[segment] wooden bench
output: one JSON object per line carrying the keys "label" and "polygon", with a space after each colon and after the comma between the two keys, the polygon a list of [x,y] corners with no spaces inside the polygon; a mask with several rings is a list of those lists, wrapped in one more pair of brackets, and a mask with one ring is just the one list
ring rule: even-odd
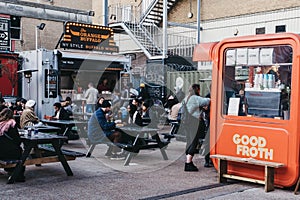
{"label": "wooden bench", "polygon": [[[133,143],[134,144],[126,143],[114,143],[109,141],[105,141],[96,143],[89,141],[89,144],[90,146],[86,154],[86,157],[91,157],[91,155],[96,145],[101,144],[105,144],[109,146],[110,147],[116,146],[124,150],[128,153],[124,163],[124,166],[128,166],[133,156],[134,155],[138,153],[139,153],[140,150],[153,149],[159,148],[162,154],[164,160],[168,160],[168,157],[164,149],[165,148],[168,146],[169,142],[170,141],[164,141],[158,140],[161,142],[157,142],[157,139],[145,139],[141,140],[146,143],[142,144],[139,144],[138,140],[140,140],[137,137]],[[157,134],[156,137],[159,137]]]}
{"label": "wooden bench", "polygon": [[[43,157],[36,157],[35,155],[31,155],[30,158],[25,161],[24,165],[39,165],[45,163],[47,163],[60,162],[57,155],[55,155],[55,151],[53,147],[47,147],[43,146],[38,149],[42,151],[40,152],[42,156]],[[74,160],[77,158],[75,157],[81,157],[86,155],[83,153],[67,150],[62,149],[62,152],[65,157],[67,161]],[[15,165],[21,162],[21,160],[0,160],[0,168],[11,168],[17,166]]]}
{"label": "wooden bench", "polygon": [[[25,166],[28,165],[39,165],[45,163],[47,163],[60,162],[58,158],[58,156],[47,156],[49,157],[33,158],[27,159],[24,164]],[[22,161],[20,160],[0,160],[0,168],[11,168],[17,166],[15,165]],[[65,155],[65,157],[67,161],[71,160],[75,160],[77,158],[73,156],[69,156]]]}
{"label": "wooden bench", "polygon": [[132,151],[133,146],[132,144],[120,143],[115,143],[107,141],[100,142],[96,143],[89,141],[89,145],[90,145],[88,150],[86,154],[86,157],[91,157],[91,155],[94,150],[96,146],[96,145],[101,144],[105,144],[112,147],[112,146],[116,146],[127,151]]}
{"label": "wooden bench", "polygon": [[[269,192],[274,190],[274,169],[277,168],[284,167],[283,163],[270,162],[266,161],[256,160],[252,158],[243,158],[231,156],[222,155],[216,154],[217,155],[212,155],[209,157],[218,159],[218,179],[219,183],[222,183],[227,182],[227,179],[233,179],[251,182],[265,185],[265,192]],[[255,165],[264,166],[265,168],[265,179],[263,180],[254,179],[240,176],[232,175],[228,174],[227,171],[227,161],[236,162]]]}

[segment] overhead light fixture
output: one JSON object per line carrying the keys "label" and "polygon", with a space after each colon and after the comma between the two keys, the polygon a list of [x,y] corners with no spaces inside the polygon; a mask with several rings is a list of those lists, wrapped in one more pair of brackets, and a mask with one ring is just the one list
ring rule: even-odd
{"label": "overhead light fixture", "polygon": [[116,20],[116,15],[115,14],[111,14],[110,17],[111,18],[109,19]]}
{"label": "overhead light fixture", "polygon": [[40,30],[43,30],[45,28],[46,24],[44,23],[42,23],[38,26],[36,27]]}
{"label": "overhead light fixture", "polygon": [[38,48],[38,30],[43,30],[45,28],[46,24],[45,23],[41,23],[41,24],[36,26],[35,30],[35,34],[36,42],[35,40],[36,44],[36,51]]}
{"label": "overhead light fixture", "polygon": [[89,11],[88,14],[90,16],[95,16],[95,11]]}
{"label": "overhead light fixture", "polygon": [[192,0],[190,0],[190,8],[189,12],[187,16],[189,18],[193,18],[192,5]]}

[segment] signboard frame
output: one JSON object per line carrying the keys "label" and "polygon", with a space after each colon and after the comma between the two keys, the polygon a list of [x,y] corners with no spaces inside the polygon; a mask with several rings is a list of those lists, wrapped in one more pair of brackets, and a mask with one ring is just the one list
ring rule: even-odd
{"label": "signboard frame", "polygon": [[64,28],[64,36],[60,44],[60,48],[70,49],[91,50],[96,51],[107,52],[114,53],[112,52],[119,53],[119,47],[115,45],[113,38],[114,34],[113,29],[109,27],[90,24],[86,24],[74,22],[66,22]]}
{"label": "signboard frame", "polygon": [[11,51],[11,46],[10,29],[10,19],[6,18],[0,18],[0,51]]}

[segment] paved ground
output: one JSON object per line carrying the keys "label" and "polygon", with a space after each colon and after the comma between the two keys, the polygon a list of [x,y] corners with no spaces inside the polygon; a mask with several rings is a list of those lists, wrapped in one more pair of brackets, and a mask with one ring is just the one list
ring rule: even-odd
{"label": "paved ground", "polygon": [[[98,144],[91,158],[82,157],[69,162],[74,174],[72,177],[67,177],[60,163],[44,164],[40,167],[32,166],[27,166],[25,175],[27,179],[25,183],[6,184],[7,179],[7,175],[0,175],[0,182],[1,186],[0,195],[0,199],[59,199],[61,200],[92,199],[126,200],[137,199],[211,199],[215,200],[226,199],[300,199],[300,196],[294,195],[292,189],[280,189],[276,188],[273,192],[265,193],[263,185],[252,184],[241,182],[231,182],[226,185],[221,185],[217,183],[217,175],[214,168],[203,168],[204,160],[202,156],[196,155],[195,164],[200,168],[199,172],[184,172],[183,169],[185,156],[183,155],[185,143],[173,140],[166,150],[169,157],[167,161],[163,160],[162,156],[158,150],[148,150],[142,151],[134,158],[129,166],[123,166],[124,161],[112,161],[104,157],[107,146]],[[83,152],[86,152],[85,142],[77,141],[72,141],[63,147]]]}

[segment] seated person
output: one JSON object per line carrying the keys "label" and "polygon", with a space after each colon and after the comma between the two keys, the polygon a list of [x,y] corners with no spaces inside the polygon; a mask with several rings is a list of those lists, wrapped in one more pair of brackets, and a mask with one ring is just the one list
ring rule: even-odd
{"label": "seated person", "polygon": [[25,109],[24,109],[20,118],[20,126],[22,129],[26,126],[33,126],[33,125],[38,123],[39,121],[38,117],[37,116],[34,111],[34,106],[35,108],[36,102],[33,100],[28,100],[25,105]]}
{"label": "seated person", "polygon": [[[122,136],[120,132],[116,131],[115,130],[116,125],[114,121],[108,122],[108,121],[105,115],[111,111],[111,105],[109,101],[105,100],[100,108],[97,109],[89,120],[88,125],[88,136],[89,140],[93,143],[100,143],[105,142],[108,138],[111,142],[115,143],[119,143],[121,142],[121,138]],[[112,160],[118,160],[125,159],[125,156],[121,154],[118,154],[118,150],[119,150],[117,146],[113,146],[113,148],[109,148],[105,155],[111,157]]]}
{"label": "seated person", "polygon": [[181,104],[182,103],[178,102],[177,98],[174,98],[174,103],[171,107],[168,115],[168,120],[171,122],[173,122],[177,121],[179,110],[181,106]]}
{"label": "seated person", "polygon": [[150,124],[151,122],[150,113],[149,115],[150,110],[150,106],[149,102],[145,101],[142,105],[141,115],[142,119],[142,126],[144,126]]}
{"label": "seated person", "polygon": [[[17,128],[15,120],[13,118],[13,113],[10,109],[6,108],[4,108],[0,113],[0,159],[3,160],[17,160],[21,159],[22,149],[20,146],[21,145],[21,141]],[[21,172],[19,176],[16,180],[18,182],[24,182],[25,180],[24,171],[25,173],[25,167],[23,167]],[[13,172],[14,168],[5,168],[4,170],[8,172],[9,174]]]}
{"label": "seated person", "polygon": [[61,106],[61,103],[57,102],[53,104],[54,110],[55,110],[55,114],[51,117],[54,119],[61,120],[70,120],[70,117],[66,110]]}
{"label": "seated person", "polygon": [[7,108],[6,104],[5,106],[5,102],[4,98],[1,97],[0,100],[0,112],[5,108]]}
{"label": "seated person", "polygon": [[129,114],[126,121],[125,120],[126,124],[130,125],[134,125],[143,126],[142,116],[141,115],[138,110],[137,106],[133,104],[130,104],[127,106],[127,110]]}
{"label": "seated person", "polygon": [[99,97],[96,103],[95,110],[98,110],[99,107],[102,107],[102,105],[105,99],[104,97],[100,97],[100,99]]}
{"label": "seated person", "polygon": [[70,97],[66,97],[66,100],[63,102],[61,102],[61,106],[66,110],[70,117],[71,116],[73,115],[73,108],[72,101]]}

